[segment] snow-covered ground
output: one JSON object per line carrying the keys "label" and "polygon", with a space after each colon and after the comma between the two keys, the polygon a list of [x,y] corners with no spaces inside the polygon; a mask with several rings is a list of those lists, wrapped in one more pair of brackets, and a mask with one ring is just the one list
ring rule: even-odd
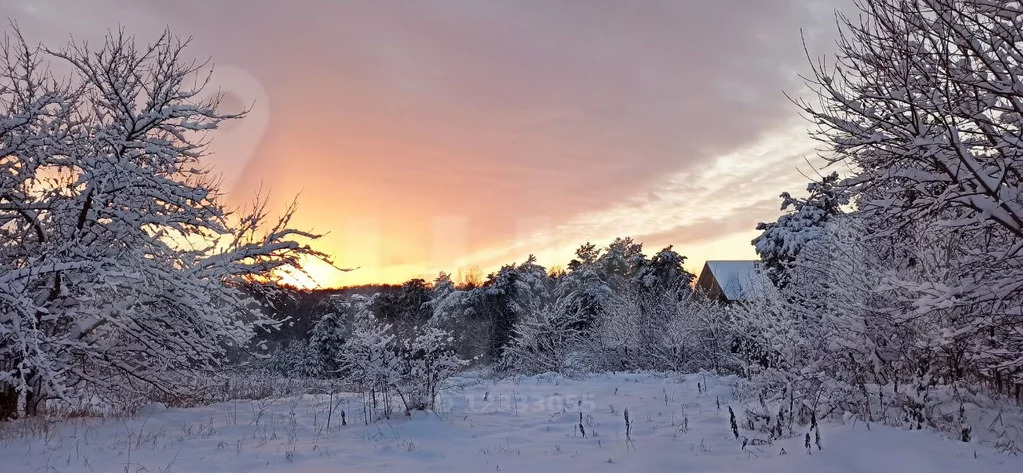
{"label": "snow-covered ground", "polygon": [[[546,376],[494,381],[465,378],[456,380],[457,388],[446,393],[439,414],[422,413],[364,426],[357,397],[343,399],[328,424],[329,396],[303,396],[272,401],[238,401],[191,409],[165,409],[152,405],[130,419],[73,419],[44,425],[31,421],[0,426],[0,473],[53,472],[335,472],[339,471],[556,472],[754,471],[759,472],[1023,472],[1023,458],[1004,455],[987,446],[951,440],[931,431],[905,431],[860,423],[822,424],[822,450],[807,454],[801,437],[743,449],[730,431],[727,405],[737,406],[730,393],[728,380],[698,374],[679,378],[648,374],[613,374],[577,380]],[[631,425],[631,441],[627,440],[624,413],[628,409]],[[348,425],[341,426],[341,409],[345,410]],[[704,393],[697,384],[710,384]],[[580,412],[585,436],[580,432]]]}

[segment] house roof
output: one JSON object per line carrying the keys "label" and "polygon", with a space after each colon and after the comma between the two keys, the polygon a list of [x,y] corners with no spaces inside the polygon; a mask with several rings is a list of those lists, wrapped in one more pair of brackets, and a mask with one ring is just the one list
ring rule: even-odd
{"label": "house roof", "polygon": [[697,282],[697,286],[711,297],[720,297],[729,301],[743,300],[748,296],[753,284],[758,262],[754,260],[717,260],[706,262]]}

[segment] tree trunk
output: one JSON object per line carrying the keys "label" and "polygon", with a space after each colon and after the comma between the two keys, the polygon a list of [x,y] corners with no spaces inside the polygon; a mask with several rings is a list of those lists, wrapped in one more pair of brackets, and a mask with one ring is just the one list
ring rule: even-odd
{"label": "tree trunk", "polygon": [[6,384],[0,384],[0,421],[9,420],[17,417],[17,413],[18,395],[14,387]]}
{"label": "tree trunk", "polygon": [[25,416],[29,417],[37,415],[45,406],[47,394],[43,388],[42,378],[38,376],[36,372],[32,371],[29,376],[28,380],[30,387],[25,404]]}
{"label": "tree trunk", "polygon": [[[18,417],[18,394],[14,386],[6,383],[0,383],[0,421],[12,419]],[[15,364],[13,359],[0,358],[0,371],[9,371],[13,369]]]}

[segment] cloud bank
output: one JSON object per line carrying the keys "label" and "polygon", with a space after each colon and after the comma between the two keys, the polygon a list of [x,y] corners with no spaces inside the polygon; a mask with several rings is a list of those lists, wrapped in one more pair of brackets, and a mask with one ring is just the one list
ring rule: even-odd
{"label": "cloud bank", "polygon": [[221,1],[121,2],[5,1],[0,7],[33,41],[62,42],[68,34],[91,39],[120,24],[143,40],[166,27],[193,38],[192,54],[211,57],[230,76],[219,84],[229,106],[252,104],[254,120],[222,131],[214,159],[240,203],[262,185],[282,201],[301,191],[300,224],[331,233],[320,244],[344,265],[363,268],[343,276],[322,271],[325,284],[401,279],[471,264],[487,267],[534,252],[560,262],[577,243],[629,234],[653,247],[673,243],[685,253],[749,257],[748,239],[755,221],[777,215],[777,193],[802,186],[798,168],[811,147],[784,92],[800,93],[799,73],[806,71],[800,29],[814,51],[827,52],[836,1],[814,0],[771,2],[756,0],[629,2],[494,1],[330,2]]}

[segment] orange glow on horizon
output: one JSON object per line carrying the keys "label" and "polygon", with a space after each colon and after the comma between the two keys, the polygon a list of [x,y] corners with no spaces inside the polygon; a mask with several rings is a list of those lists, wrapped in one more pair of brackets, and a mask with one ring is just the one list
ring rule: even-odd
{"label": "orange glow on horizon", "polygon": [[[304,289],[329,289],[370,284],[400,284],[416,277],[432,283],[441,270],[456,279],[459,273],[478,268],[483,278],[507,264],[518,264],[525,260],[529,253],[516,258],[482,264],[459,262],[452,262],[446,267],[431,268],[417,265],[404,265],[367,267],[359,263],[379,261],[382,257],[362,255],[357,251],[351,253],[314,242],[314,247],[332,256],[335,266],[314,258],[304,258],[303,267],[306,274],[286,274],[281,277],[285,284]],[[670,244],[686,258],[685,269],[698,276],[705,261],[719,259],[757,259],[750,241],[759,233],[753,229],[721,239],[689,246],[675,242],[638,241],[644,244],[644,253],[649,255]],[[565,268],[579,245],[565,245],[559,249],[544,252],[545,248],[538,248],[532,254],[545,254],[538,263],[550,269],[556,267]],[[608,242],[593,242],[599,245]]]}

